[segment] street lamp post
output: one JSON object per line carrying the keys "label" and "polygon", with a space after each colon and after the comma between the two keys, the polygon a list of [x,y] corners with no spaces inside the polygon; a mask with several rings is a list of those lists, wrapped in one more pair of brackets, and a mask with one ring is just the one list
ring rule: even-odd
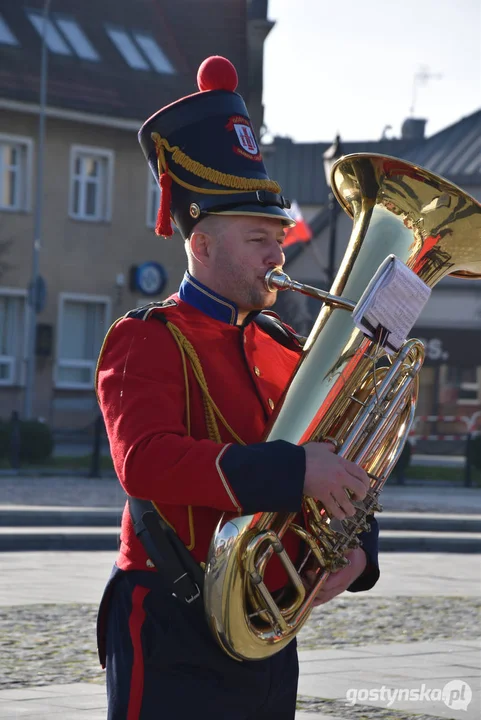
{"label": "street lamp post", "polygon": [[26,419],[32,419],[36,368],[35,357],[36,327],[36,315],[38,311],[39,289],[39,260],[41,245],[41,226],[43,206],[43,177],[44,159],[46,103],[47,91],[47,68],[48,58],[46,40],[48,18],[51,0],[45,0],[43,11],[43,23],[41,43],[40,94],[38,137],[38,145],[34,221],[34,232],[32,254],[32,270],[30,283],[28,289],[26,312],[27,342],[26,370],[24,404],[24,415]]}
{"label": "street lamp post", "polygon": [[328,200],[329,220],[329,232],[328,263],[326,271],[329,288],[334,283],[335,274],[336,248],[337,217],[338,211],[338,206],[331,188],[331,172],[334,164],[343,154],[340,135],[337,135],[332,145],[324,152],[323,157],[324,168],[327,186],[329,190]]}

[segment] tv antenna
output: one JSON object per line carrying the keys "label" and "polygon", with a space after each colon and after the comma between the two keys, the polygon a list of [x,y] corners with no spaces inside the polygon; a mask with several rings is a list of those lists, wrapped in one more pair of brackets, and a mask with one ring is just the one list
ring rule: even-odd
{"label": "tv antenna", "polygon": [[425,66],[421,66],[418,71],[414,74],[413,78],[412,93],[412,99],[411,103],[410,112],[411,116],[413,116],[417,99],[417,94],[419,86],[425,86],[430,80],[435,79],[440,79],[443,77],[441,73],[435,73],[430,71],[429,67]]}

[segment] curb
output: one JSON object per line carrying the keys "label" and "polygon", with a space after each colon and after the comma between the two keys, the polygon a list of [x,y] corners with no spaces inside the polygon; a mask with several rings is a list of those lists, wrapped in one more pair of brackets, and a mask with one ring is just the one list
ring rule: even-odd
{"label": "curb", "polygon": [[48,507],[36,506],[26,507],[16,506],[12,507],[2,506],[0,510],[0,528],[15,527],[66,527],[70,526],[83,527],[120,527],[123,509],[66,507]]}
{"label": "curb", "polygon": [[[115,527],[84,527],[73,526],[69,527],[0,527],[0,552],[32,551],[116,551],[118,547],[119,529]],[[464,532],[460,533],[450,532],[408,531],[384,530],[380,534],[379,546],[380,552],[424,552],[447,553],[481,553],[481,533]]]}
{"label": "curb", "polygon": [[[0,506],[0,528],[17,527],[113,527],[120,528],[123,508],[64,507],[58,506]],[[420,512],[383,512],[376,515],[381,531],[418,531],[468,533],[481,533],[481,514],[451,514]]]}

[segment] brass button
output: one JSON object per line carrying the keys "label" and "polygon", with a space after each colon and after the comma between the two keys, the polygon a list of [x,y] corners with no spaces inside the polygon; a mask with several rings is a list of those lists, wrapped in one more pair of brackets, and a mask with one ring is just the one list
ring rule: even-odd
{"label": "brass button", "polygon": [[254,366],[254,373],[258,376],[262,375],[261,374],[261,372],[257,366]]}
{"label": "brass button", "polygon": [[200,216],[201,212],[200,208],[196,203],[192,203],[190,206],[190,215],[195,219],[196,219]]}
{"label": "brass button", "polygon": [[275,405],[273,400],[270,397],[268,400],[269,407],[272,409],[274,409],[274,405]]}

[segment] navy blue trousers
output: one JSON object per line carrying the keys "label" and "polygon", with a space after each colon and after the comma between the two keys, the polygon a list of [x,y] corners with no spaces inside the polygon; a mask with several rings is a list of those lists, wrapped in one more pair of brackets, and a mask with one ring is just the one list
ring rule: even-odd
{"label": "navy blue trousers", "polygon": [[124,572],[115,569],[103,599],[99,616],[99,653],[104,656],[107,676],[108,720],[193,720],[197,717],[212,720],[294,720],[298,677],[298,661],[295,639],[283,650],[267,660],[240,663],[229,658],[218,646],[211,636],[202,610],[183,605],[165,590],[157,574],[142,571]]}

